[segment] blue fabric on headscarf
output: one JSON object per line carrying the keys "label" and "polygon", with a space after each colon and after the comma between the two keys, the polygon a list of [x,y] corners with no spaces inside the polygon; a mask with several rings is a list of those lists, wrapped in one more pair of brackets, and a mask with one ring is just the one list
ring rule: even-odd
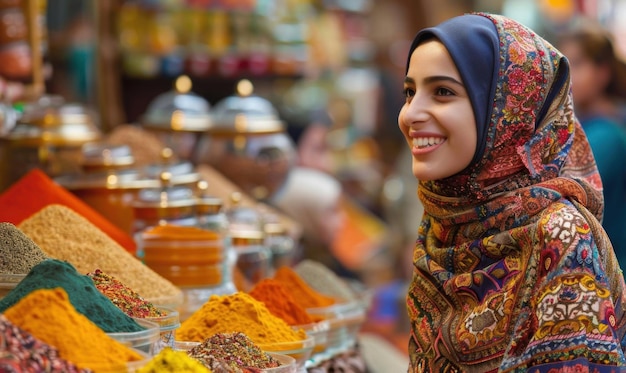
{"label": "blue fabric on headscarf", "polygon": [[407,70],[412,53],[419,44],[434,37],[443,43],[450,54],[460,74],[471,102],[477,127],[477,137],[478,141],[472,164],[478,161],[482,156],[485,148],[487,128],[492,109],[498,75],[499,61],[499,40],[496,28],[492,21],[486,17],[472,14],[466,14],[448,20],[436,26],[421,30],[416,36],[411,46],[407,63]]}

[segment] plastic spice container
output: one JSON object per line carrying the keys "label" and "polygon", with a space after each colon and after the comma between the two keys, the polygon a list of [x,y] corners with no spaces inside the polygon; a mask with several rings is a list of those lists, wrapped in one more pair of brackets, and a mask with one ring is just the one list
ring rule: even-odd
{"label": "plastic spice container", "polygon": [[7,294],[13,290],[24,278],[28,274],[8,274],[0,273],[0,299],[4,298]]}
{"label": "plastic spice container", "polygon": [[[265,352],[269,355],[276,359],[280,364],[280,366],[272,368],[258,369],[254,370],[263,373],[295,373],[299,371],[299,367],[303,367],[303,364],[299,366],[298,360],[288,354],[272,352]],[[200,344],[200,342],[175,341],[174,350],[187,352]]]}
{"label": "plastic spice container", "polygon": [[108,336],[118,341],[138,350],[148,354],[153,355],[158,343],[160,336],[160,329],[159,324],[145,319],[134,319],[139,325],[145,328],[144,330],[133,332],[129,332],[107,333]]}
{"label": "plastic spice container", "polygon": [[175,332],[180,326],[180,321],[179,312],[175,310],[162,307],[158,308],[164,316],[160,316],[141,318],[141,320],[145,320],[153,322],[159,325],[160,334],[160,338],[155,347],[154,354],[156,354],[166,347],[174,347],[175,336]]}
{"label": "plastic spice container", "polygon": [[139,360],[127,362],[123,368],[117,369],[110,369],[110,364],[106,364],[106,366],[100,366],[97,364],[89,364],[89,369],[96,372],[101,373],[132,373],[136,372],[143,367],[147,365],[152,358],[152,356],[144,351],[134,348],[132,349],[137,353],[143,357]]}

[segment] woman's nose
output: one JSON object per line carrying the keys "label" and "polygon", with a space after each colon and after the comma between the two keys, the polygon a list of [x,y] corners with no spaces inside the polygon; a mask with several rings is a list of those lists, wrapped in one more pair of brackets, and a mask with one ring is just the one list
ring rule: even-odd
{"label": "woman's nose", "polygon": [[427,108],[425,100],[416,95],[410,101],[405,104],[404,111],[404,120],[407,125],[409,125],[412,123],[417,123],[425,121],[429,118],[429,114]]}

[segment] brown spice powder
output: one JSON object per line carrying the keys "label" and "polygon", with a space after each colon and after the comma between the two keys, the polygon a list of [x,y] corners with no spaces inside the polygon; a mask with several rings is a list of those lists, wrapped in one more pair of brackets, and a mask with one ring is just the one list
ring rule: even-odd
{"label": "brown spice powder", "polygon": [[18,228],[34,241],[48,256],[71,263],[81,273],[86,274],[98,269],[116,278],[145,298],[174,297],[180,296],[180,289],[145,265],[98,228],[83,217],[69,208],[62,205],[53,205],[45,207],[19,224]]}

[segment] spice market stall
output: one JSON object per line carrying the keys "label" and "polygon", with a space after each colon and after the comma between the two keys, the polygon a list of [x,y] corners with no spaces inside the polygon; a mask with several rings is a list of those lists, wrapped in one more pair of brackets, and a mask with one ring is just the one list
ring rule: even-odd
{"label": "spice market stall", "polygon": [[[10,144],[13,151],[24,145],[32,156],[28,165],[9,164],[15,173],[2,173],[0,193],[0,315],[0,370],[32,370],[56,372],[154,372],[179,371],[212,372],[329,372],[340,366],[346,371],[361,373],[367,370],[358,347],[358,333],[366,317],[369,304],[368,292],[353,287],[322,264],[300,259],[296,243],[303,227],[266,201],[279,191],[292,165],[293,150],[271,101],[255,95],[251,81],[238,80],[235,95],[214,106],[203,105],[180,76],[177,89],[160,97],[141,123],[121,125],[107,131],[83,109],[40,91],[3,140],[21,140]],[[35,67],[33,83],[41,77],[41,67]],[[192,99],[192,106],[180,105],[180,98]],[[190,115],[195,109],[205,109],[197,116]]]}

